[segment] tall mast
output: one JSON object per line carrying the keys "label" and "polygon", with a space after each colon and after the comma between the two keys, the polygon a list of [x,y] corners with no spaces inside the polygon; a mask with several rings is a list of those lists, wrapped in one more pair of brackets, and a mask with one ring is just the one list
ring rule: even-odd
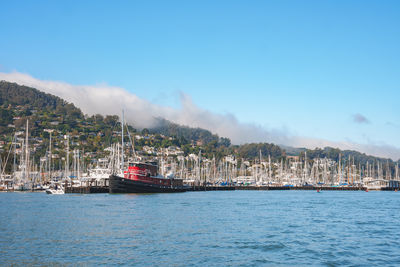
{"label": "tall mast", "polygon": [[305,150],[305,155],[304,170],[304,182],[308,181],[307,180],[307,171],[308,173],[307,166],[307,153]]}
{"label": "tall mast", "polygon": [[74,149],[73,152],[73,176],[76,176],[76,149]]}
{"label": "tall mast", "polygon": [[80,182],[81,179],[80,174],[80,151],[78,148],[77,153],[77,178]]}
{"label": "tall mast", "polygon": [[372,164],[371,177],[374,177],[375,179],[375,161],[373,161]]}
{"label": "tall mast", "polygon": [[378,160],[377,165],[377,169],[378,175],[377,176],[379,180],[381,176],[380,175],[380,165]]}
{"label": "tall mast", "polygon": [[181,163],[180,176],[181,179],[185,179],[183,177],[184,161],[184,156],[181,160]]}
{"label": "tall mast", "polygon": [[27,118],[26,125],[26,131],[25,148],[25,182],[27,181],[28,177],[28,168],[29,164],[28,163],[29,159],[28,136],[29,128],[28,130],[29,121]]}
{"label": "tall mast", "polygon": [[259,157],[260,171],[260,175],[259,173],[260,177],[260,181],[261,183],[263,179],[262,168],[261,162],[262,160],[262,153],[260,148],[259,153]]}
{"label": "tall mast", "polygon": [[270,183],[272,179],[271,166],[271,158],[269,153],[268,158],[269,164],[268,162],[269,168],[269,176],[268,179],[269,177],[269,181]]}
{"label": "tall mast", "polygon": [[[0,157],[0,180],[2,180],[3,172],[3,164],[1,156]],[[4,165],[4,172],[6,168],[7,161],[6,162]]]}
{"label": "tall mast", "polygon": [[66,177],[67,179],[70,175],[69,174],[69,135],[66,135],[67,143],[66,159]]}
{"label": "tall mast", "polygon": [[122,135],[122,141],[121,148],[122,146],[121,161],[121,168],[123,172],[124,170],[124,110],[122,110],[122,120],[121,124],[122,132],[121,131]]}
{"label": "tall mast", "polygon": [[16,132],[14,135],[13,144],[14,148],[13,151],[14,149],[13,153],[14,155],[13,162],[13,167],[12,171],[13,175],[13,178],[15,178],[16,164]]}
{"label": "tall mast", "polygon": [[49,179],[52,180],[52,131],[49,131],[50,135],[49,144]]}
{"label": "tall mast", "polygon": [[201,150],[199,150],[198,159],[198,175],[200,183],[201,183],[202,179],[201,181]]}
{"label": "tall mast", "polygon": [[387,164],[386,168],[387,166],[386,171],[386,180],[391,180],[391,174],[389,165],[389,161],[387,159]]}
{"label": "tall mast", "polygon": [[354,157],[353,155],[352,170],[352,184],[354,184],[355,177],[356,173],[356,166],[354,162]]}
{"label": "tall mast", "polygon": [[215,183],[216,180],[216,163],[215,154],[213,157],[213,179]]}
{"label": "tall mast", "polygon": [[339,185],[341,184],[342,180],[341,164],[341,155],[339,152],[339,162],[338,167],[339,181]]}
{"label": "tall mast", "polygon": [[351,174],[350,169],[351,159],[350,155],[349,155],[347,167],[347,184],[350,184],[350,178]]}

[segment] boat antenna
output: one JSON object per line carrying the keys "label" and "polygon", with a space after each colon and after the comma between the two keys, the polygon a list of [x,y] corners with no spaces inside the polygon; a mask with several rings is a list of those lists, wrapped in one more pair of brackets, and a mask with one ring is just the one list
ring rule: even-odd
{"label": "boat antenna", "polygon": [[129,129],[128,125],[126,125],[126,129],[128,134],[129,140],[131,144],[132,149],[134,158],[136,161],[136,156],[134,144],[134,136],[132,137],[130,132]]}

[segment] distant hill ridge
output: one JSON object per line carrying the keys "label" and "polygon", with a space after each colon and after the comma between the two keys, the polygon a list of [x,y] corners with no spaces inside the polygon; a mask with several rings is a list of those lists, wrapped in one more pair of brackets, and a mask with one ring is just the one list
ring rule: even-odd
{"label": "distant hill ridge", "polygon": [[[7,135],[15,130],[9,126],[16,123],[16,127],[23,127],[22,122],[26,117],[34,116],[33,112],[38,111],[42,112],[45,116],[46,122],[42,122],[41,127],[36,128],[39,131],[46,127],[52,127],[51,121],[57,119],[62,125],[52,126],[64,133],[75,130],[84,131],[91,125],[91,131],[106,131],[105,128],[114,128],[118,121],[118,117],[114,116],[107,116],[95,115],[91,117],[85,116],[80,109],[73,104],[66,101],[58,97],[27,86],[23,86],[5,81],[0,81],[0,135]],[[327,147],[323,149],[318,148],[313,150],[302,148],[296,148],[266,143],[235,145],[231,145],[230,139],[225,137],[220,137],[207,130],[199,128],[194,128],[177,124],[162,118],[156,118],[158,122],[156,126],[152,128],[143,130],[151,134],[159,134],[176,138],[178,141],[174,144],[183,145],[188,144],[197,145],[210,155],[216,153],[220,156],[230,153],[234,154],[239,157],[248,158],[259,158],[259,150],[264,157],[271,155],[274,159],[291,155],[298,155],[303,158],[306,150],[308,159],[328,157],[336,160],[340,153],[343,158],[353,157],[356,164],[376,161],[394,163],[389,159],[384,159],[368,155],[355,151],[344,151],[334,148]],[[18,113],[21,121],[18,124],[14,115]],[[78,122],[83,125],[88,125],[83,128],[78,128]],[[19,112],[15,112],[15,107],[20,107]]]}
{"label": "distant hill ridge", "polygon": [[0,105],[19,105],[28,106],[32,109],[53,109],[59,112],[68,116],[72,114],[77,115],[82,118],[83,114],[80,109],[77,108],[72,104],[56,96],[43,92],[31,87],[23,86],[17,84],[4,81],[0,81]]}
{"label": "distant hill ridge", "polygon": [[[6,126],[13,122],[12,118],[4,108],[9,105],[16,106],[23,106],[28,110],[24,115],[29,116],[32,114],[31,110],[46,110],[53,111],[60,116],[67,118],[79,119],[84,120],[84,115],[81,110],[70,103],[58,97],[51,94],[45,93],[34,88],[4,81],[0,81],[0,106],[2,106],[3,116],[1,116],[7,119],[0,121],[0,126]],[[199,128],[193,128],[176,124],[162,118],[157,118],[157,123],[155,127],[148,129],[149,133],[161,134],[168,136],[174,136],[191,141],[203,143],[218,142],[226,146],[230,146],[230,140],[227,138],[221,138],[207,130]]]}

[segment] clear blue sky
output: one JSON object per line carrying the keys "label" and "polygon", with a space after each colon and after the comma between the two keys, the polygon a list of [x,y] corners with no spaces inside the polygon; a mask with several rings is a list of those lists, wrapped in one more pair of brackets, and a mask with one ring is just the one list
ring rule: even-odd
{"label": "clear blue sky", "polygon": [[[177,92],[182,91],[191,96],[196,104],[205,109],[218,113],[231,112],[242,122],[252,122],[270,128],[286,128],[294,134],[337,141],[350,140],[358,143],[381,142],[400,147],[399,129],[400,65],[400,1],[319,1],[201,1],[3,1],[1,5],[0,28],[0,72],[16,71],[26,73],[40,79],[63,81],[74,84],[93,84],[104,83],[125,88],[141,97],[161,105],[178,106]],[[369,123],[356,123],[352,117],[360,113]]]}

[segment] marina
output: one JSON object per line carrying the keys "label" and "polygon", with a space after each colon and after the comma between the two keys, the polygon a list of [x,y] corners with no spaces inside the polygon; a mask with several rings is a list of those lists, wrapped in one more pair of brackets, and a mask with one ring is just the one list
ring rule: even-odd
{"label": "marina", "polygon": [[[399,161],[370,156],[354,151],[340,150],[332,147],[309,149],[283,148],[273,144],[259,143],[232,145],[229,139],[220,137],[205,130],[185,128],[170,124],[168,127],[178,128],[189,133],[188,137],[193,138],[198,134],[205,135],[210,143],[206,144],[201,140],[188,142],[183,136],[179,137],[172,133],[168,136],[157,132],[152,133],[147,129],[139,131],[127,124],[122,109],[122,116],[102,116],[82,117],[80,131],[65,131],[63,121],[54,121],[43,125],[56,127],[38,127],[43,122],[37,119],[47,119],[45,112],[35,119],[17,117],[19,128],[14,130],[15,124],[10,124],[8,140],[0,142],[0,191],[42,191],[50,194],[71,193],[130,193],[244,190],[294,190],[395,191],[400,189]],[[13,86],[23,94],[36,89],[22,88],[14,84],[0,82],[1,87]],[[28,107],[16,106],[18,114],[23,113],[37,114],[38,110],[32,110]],[[95,126],[99,121],[103,124]],[[104,132],[108,134],[107,139]]]}
{"label": "marina", "polygon": [[400,0],[261,1],[35,1],[19,0],[1,2],[0,88],[0,266],[29,266],[248,267],[318,267],[357,266],[400,267],[400,49]]}
{"label": "marina", "polygon": [[[48,132],[50,137],[46,156],[40,158],[40,162],[36,164],[29,136],[29,123],[27,119],[24,139],[19,139],[15,136],[10,145],[7,158],[3,161],[0,179],[0,191],[45,191],[58,186],[64,188],[65,193],[118,193],[163,192],[154,188],[161,185],[167,192],[181,191],[266,190],[338,190],[349,191],[364,190],[375,190],[391,191],[400,190],[399,163],[385,164],[380,161],[373,162],[357,163],[353,157],[343,158],[339,152],[337,159],[315,157],[311,159],[307,157],[307,152],[296,156],[289,156],[273,161],[270,155],[263,155],[260,149],[258,157],[251,160],[238,158],[234,155],[225,156],[219,159],[203,157],[201,152],[184,156],[175,147],[175,153],[166,153],[170,150],[161,149],[154,155],[145,155],[144,151],[134,150],[134,139],[122,119],[121,129],[126,128],[127,133],[121,132],[121,143],[114,144],[107,149],[108,153],[106,157],[93,159],[91,165],[85,165],[79,149],[74,149],[71,154],[69,136],[64,137],[65,156],[63,164],[58,164],[58,169],[54,168],[52,153],[52,131]],[[127,182],[131,184],[132,189],[121,189],[122,184]],[[126,146],[123,138],[126,134],[130,141]],[[6,173],[6,165],[12,165],[10,173]],[[133,184],[139,185],[144,189],[133,189]],[[154,184],[147,189],[142,186]],[[112,189],[118,183],[118,189]]]}

